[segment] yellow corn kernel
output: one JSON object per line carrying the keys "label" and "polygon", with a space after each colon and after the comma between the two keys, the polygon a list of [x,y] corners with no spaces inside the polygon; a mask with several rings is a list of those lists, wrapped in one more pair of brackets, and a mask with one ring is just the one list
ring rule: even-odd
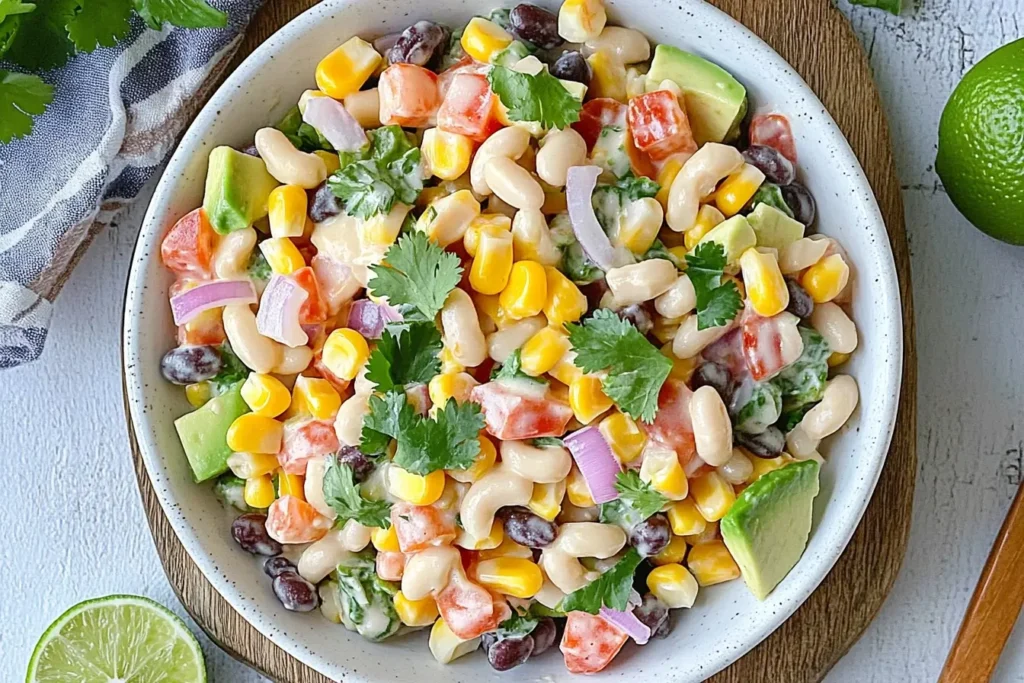
{"label": "yellow corn kernel", "polygon": [[700,586],[704,587],[739,578],[741,574],[740,570],[732,556],[723,542],[718,540],[695,546],[690,550],[687,560],[687,564]]}
{"label": "yellow corn kernel", "polygon": [[789,304],[789,292],[776,256],[772,253],[763,253],[754,248],[748,248],[741,256],[739,260],[747,296],[755,312],[764,317],[771,317],[785,310]]}
{"label": "yellow corn kernel", "polygon": [[820,260],[805,271],[801,279],[801,284],[816,303],[824,303],[832,300],[845,288],[849,280],[850,269],[840,254],[833,254]]}
{"label": "yellow corn kernel", "polygon": [[699,361],[699,356],[687,359],[678,359],[673,352],[671,343],[665,343],[660,349],[660,353],[672,361],[673,366],[669,376],[674,379],[678,379],[688,383]]}
{"label": "yellow corn kernel", "polygon": [[439,613],[435,600],[431,595],[419,600],[410,600],[399,590],[393,598],[394,608],[402,623],[407,626],[414,627],[421,627],[431,625],[438,619]]}
{"label": "yellow corn kernel", "polygon": [[696,598],[698,590],[698,583],[690,572],[679,563],[671,563],[656,567],[651,571],[646,580],[647,585],[652,594],[672,609],[692,607]]}
{"label": "yellow corn kernel", "polygon": [[229,428],[227,434],[227,444],[232,451],[262,454],[277,454],[280,450],[283,434],[283,423],[272,418],[252,413],[247,413],[236,418]]}
{"label": "yellow corn kernel", "polygon": [[601,421],[599,425],[600,431],[621,463],[627,464],[633,462],[640,456],[646,442],[646,435],[639,428],[634,420],[627,415],[616,410]]}
{"label": "yellow corn kernel", "polygon": [[453,180],[461,176],[469,168],[470,160],[473,150],[473,141],[466,136],[456,133],[446,132],[436,128],[431,128],[424,132],[420,150],[428,170],[432,175],[445,180]]}
{"label": "yellow corn kernel", "polygon": [[295,474],[289,474],[282,471],[278,476],[278,491],[280,496],[289,495],[304,500],[304,476]]}
{"label": "yellow corn kernel", "polygon": [[689,484],[682,466],[674,450],[653,444],[651,448],[646,449],[639,474],[642,480],[649,483],[656,490],[671,500],[679,501],[687,497],[689,490]]}
{"label": "yellow corn kernel", "polygon": [[455,545],[467,550],[476,550],[493,549],[499,547],[504,539],[504,531],[502,522],[498,519],[495,519],[487,536],[482,538],[475,538],[462,528],[454,540]]}
{"label": "yellow corn kernel", "polygon": [[292,241],[286,237],[280,237],[265,240],[259,244],[260,249],[274,273],[284,275],[290,274],[306,265],[302,255]]}
{"label": "yellow corn kernel", "polygon": [[692,499],[685,499],[674,503],[668,509],[668,519],[673,532],[677,536],[692,536],[702,533],[707,527],[707,522],[701,515]]}
{"label": "yellow corn kernel", "polygon": [[321,158],[324,162],[328,176],[331,175],[340,168],[340,159],[338,154],[324,150],[314,150],[313,154]]}
{"label": "yellow corn kernel", "polygon": [[327,55],[319,63],[315,72],[315,78],[319,89],[331,97],[340,100],[358,91],[374,72],[382,59],[371,44],[357,37],[353,37]]}
{"label": "yellow corn kernel", "polygon": [[417,505],[431,505],[440,498],[445,486],[445,475],[443,470],[437,470],[425,476],[415,474],[396,466],[392,466],[388,471],[388,485],[390,493],[404,501]]}
{"label": "yellow corn kernel", "polygon": [[664,345],[670,348],[679,328],[683,318],[667,318],[660,316],[655,316],[651,334],[660,342]]}
{"label": "yellow corn kernel", "polygon": [[594,98],[611,98],[622,102],[626,102],[626,69],[621,59],[612,50],[602,49],[586,58],[592,70],[588,93]]}
{"label": "yellow corn kernel", "polygon": [[540,376],[553,368],[570,349],[568,335],[562,328],[548,327],[542,329],[532,336],[521,348],[521,370],[531,376]]}
{"label": "yellow corn kernel", "polygon": [[341,404],[341,397],[335,388],[326,379],[300,376],[296,378],[292,394],[293,407],[299,408],[303,412],[307,412],[313,417],[319,420],[327,420],[333,418],[337,413]]}
{"label": "yellow corn kernel", "polygon": [[429,381],[428,390],[432,404],[439,409],[443,408],[450,398],[454,398],[457,403],[463,403],[469,400],[470,393],[479,383],[474,377],[464,372],[457,373],[443,373],[436,375]]}
{"label": "yellow corn kernel", "polygon": [[550,325],[560,327],[565,323],[578,321],[587,310],[588,306],[586,297],[572,281],[554,267],[548,266],[545,269],[547,284],[547,297],[543,309]]}
{"label": "yellow corn kernel", "polygon": [[425,232],[429,238],[440,246],[445,247],[463,238],[472,220],[480,215],[480,204],[469,190],[462,189],[434,200],[426,209],[417,221],[415,229]]}
{"label": "yellow corn kernel", "polygon": [[482,213],[471,221],[463,238],[463,245],[467,253],[471,256],[476,256],[481,234],[495,235],[500,236],[511,231],[511,219],[504,214],[490,213]]}
{"label": "yellow corn kernel", "polygon": [[396,203],[388,213],[380,213],[362,222],[360,226],[360,233],[363,248],[372,247],[390,247],[397,239],[410,208],[405,204]]}
{"label": "yellow corn kernel", "polygon": [[299,237],[303,235],[307,213],[308,200],[305,189],[297,185],[282,185],[273,189],[268,198],[267,202],[271,235],[275,238],[284,238]]}
{"label": "yellow corn kernel", "polygon": [[186,398],[190,404],[195,408],[201,407],[212,398],[212,389],[208,380],[196,383],[187,385],[185,389]]}
{"label": "yellow corn kernel", "polygon": [[371,530],[371,542],[378,551],[385,552],[396,552],[400,551],[400,547],[395,527],[392,525],[387,528],[389,529],[375,528]]}
{"label": "yellow corn kernel", "polygon": [[612,402],[603,391],[600,377],[595,375],[583,374],[569,385],[569,404],[577,420],[584,424],[588,424],[612,407]]}
{"label": "yellow corn kernel", "polygon": [[471,288],[482,294],[489,295],[497,294],[503,291],[509,282],[511,272],[513,268],[513,240],[510,232],[499,232],[493,233],[480,232],[478,246],[472,263],[469,280]]}
{"label": "yellow corn kernel", "polygon": [[685,539],[680,536],[672,535],[670,542],[657,554],[649,558],[653,565],[658,566],[675,563],[682,563],[685,557],[688,547]]}
{"label": "yellow corn kernel", "polygon": [[263,509],[269,507],[274,501],[276,497],[272,477],[267,474],[247,479],[244,486],[243,495],[246,504],[253,508]]}
{"label": "yellow corn kernel", "polygon": [[563,384],[568,386],[579,377],[583,374],[583,371],[575,365],[574,360],[576,356],[575,352],[570,349],[563,356],[554,367],[547,371],[549,375]]}
{"label": "yellow corn kernel", "polygon": [[715,541],[719,539],[719,522],[707,522],[705,529],[701,533],[693,535],[688,535],[683,537],[690,547],[702,545]]}
{"label": "yellow corn kernel", "polygon": [[706,204],[701,206],[694,225],[684,232],[684,246],[688,252],[694,249],[701,239],[716,226],[725,221],[725,216],[716,208],[710,204]]}
{"label": "yellow corn kernel", "polygon": [[242,479],[249,479],[272,473],[278,469],[280,465],[275,454],[259,454],[243,452],[231,453],[227,460],[227,465],[234,475]]}
{"label": "yellow corn kernel", "polygon": [[685,267],[686,262],[685,257],[689,250],[683,245],[676,245],[678,246],[669,247],[667,251],[681,264]]}
{"label": "yellow corn kernel", "polygon": [[828,367],[837,367],[847,362],[852,354],[846,353],[833,352],[827,360]]}
{"label": "yellow corn kernel", "polygon": [[524,599],[533,597],[540,589],[543,583],[543,576],[539,566],[528,559],[505,557],[500,557],[481,561],[476,566],[476,577],[480,584],[502,594]]}
{"label": "yellow corn kernel", "polygon": [[735,493],[733,487],[716,471],[706,473],[691,483],[691,494],[699,512],[708,522],[717,521],[724,517],[735,501]]}
{"label": "yellow corn kernel", "polygon": [[574,464],[566,480],[566,493],[572,505],[582,508],[592,507],[596,504],[590,491],[589,486],[579,469]]}
{"label": "yellow corn kernel", "polygon": [[715,194],[715,203],[725,217],[730,217],[738,213],[745,206],[765,180],[765,175],[761,170],[747,162],[740,170],[730,175],[719,186]]}
{"label": "yellow corn kernel", "polygon": [[450,194],[449,190],[444,187],[440,186],[427,187],[423,189],[417,197],[416,206],[423,209],[427,208],[430,204]]}
{"label": "yellow corn kernel", "polygon": [[472,466],[465,470],[445,470],[449,477],[459,482],[466,483],[471,483],[476,481],[493,468],[497,460],[497,450],[491,439],[481,433],[478,437],[480,448]]}
{"label": "yellow corn kernel", "polygon": [[768,458],[750,457],[753,467],[753,471],[748,479],[747,484],[752,483],[762,476],[767,473],[781,468],[795,460],[787,454],[784,453],[774,458]]}
{"label": "yellow corn kernel", "polygon": [[485,64],[489,63],[494,55],[509,46],[513,40],[513,36],[495,23],[481,17],[475,17],[466,25],[460,43],[467,54],[475,60]]}
{"label": "yellow corn kernel", "polygon": [[489,325],[494,329],[503,329],[516,322],[500,306],[500,295],[482,295],[478,293],[473,293],[472,297],[479,317],[481,321],[482,326]]}
{"label": "yellow corn kernel", "polygon": [[534,484],[533,494],[528,504],[530,510],[547,521],[554,521],[561,511],[561,504],[566,492],[567,483],[563,480],[559,482],[543,484]]}
{"label": "yellow corn kernel", "polygon": [[518,320],[538,315],[548,301],[548,278],[545,271],[545,267],[535,261],[527,260],[517,261],[512,267],[506,285],[501,292],[499,300],[500,307],[512,320]]}
{"label": "yellow corn kernel", "polygon": [[660,187],[659,191],[655,197],[662,205],[667,210],[669,193],[672,184],[682,167],[683,161],[677,156],[672,156],[664,162],[657,174],[656,180]]}
{"label": "yellow corn kernel", "polygon": [[479,638],[464,640],[455,635],[447,625],[443,618],[439,617],[434,623],[429,636],[428,647],[435,660],[442,664],[447,664],[458,658],[476,651],[480,644]]}
{"label": "yellow corn kernel", "polygon": [[279,416],[287,410],[291,402],[291,397],[287,388],[282,382],[272,375],[252,372],[243,384],[241,390],[241,396],[252,412],[259,415],[272,418]]}
{"label": "yellow corn kernel", "polygon": [[439,354],[439,359],[441,362],[441,369],[442,373],[458,373],[462,372],[466,369],[464,365],[455,360],[450,349],[444,346]]}
{"label": "yellow corn kernel", "polygon": [[355,330],[348,328],[340,328],[331,332],[324,344],[322,355],[322,362],[331,372],[340,378],[353,381],[369,357],[369,348],[365,339]]}
{"label": "yellow corn kernel", "polygon": [[503,557],[510,557],[524,559],[533,559],[533,553],[532,549],[519,544],[505,536],[500,544],[495,548],[481,550],[478,555],[479,561]]}

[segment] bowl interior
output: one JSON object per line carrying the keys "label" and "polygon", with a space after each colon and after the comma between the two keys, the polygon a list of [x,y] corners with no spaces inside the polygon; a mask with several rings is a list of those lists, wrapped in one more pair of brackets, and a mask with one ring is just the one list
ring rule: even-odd
{"label": "bowl interior", "polygon": [[[175,219],[201,204],[208,152],[217,145],[248,145],[256,129],[274,123],[313,82],[313,70],[322,56],[351,36],[373,37],[402,29],[421,18],[457,26],[492,5],[468,0],[436,0],[429,4],[410,0],[325,0],[261,45],[216,93],[191,126],[165,172],[146,216],[131,271],[125,315],[125,357],[130,409],[147,469],[166,514],[184,546],[213,585],[256,628],[303,662],[335,680],[419,682],[426,678],[476,682],[500,679],[481,656],[467,657],[444,669],[431,658],[422,632],[375,645],[315,615],[296,615],[281,608],[257,562],[230,539],[230,517],[205,487],[195,486],[173,427],[172,420],[190,410],[181,390],[163,381],[158,370],[160,356],[173,344],[174,330],[166,297],[171,278],[158,261],[159,239]],[[822,105],[791,67],[749,31],[713,7],[695,0],[607,0],[611,22],[641,30],[653,40],[694,51],[720,64],[745,84],[755,109],[780,111],[790,118],[800,155],[800,176],[818,201],[817,231],[836,237],[849,252],[857,274],[853,307],[861,345],[847,369],[860,382],[861,404],[849,426],[822,447],[826,458],[809,547],[798,565],[764,603],[754,599],[740,580],[701,591],[696,606],[675,616],[672,636],[638,649],[631,643],[601,678],[620,681],[643,673],[677,681],[702,680],[745,653],[784,621],[823,579],[849,540],[872,493],[886,455],[896,413],[902,361],[901,315],[896,275],[882,220],[867,182],[851,149]],[[570,681],[558,655],[551,652],[516,670],[522,678]]]}

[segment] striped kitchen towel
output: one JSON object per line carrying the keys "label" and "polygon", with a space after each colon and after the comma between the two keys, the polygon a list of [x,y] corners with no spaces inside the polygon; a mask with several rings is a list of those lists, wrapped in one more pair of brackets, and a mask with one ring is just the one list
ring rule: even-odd
{"label": "striped kitchen towel", "polygon": [[225,28],[189,30],[166,26],[161,32],[148,29],[139,17],[133,17],[133,31],[117,46],[77,56],[64,67],[43,77],[55,86],[54,101],[35,123],[32,135],[0,146],[0,369],[35,360],[42,352],[56,296],[90,241],[128,206],[171,152],[178,137],[226,69],[241,40],[241,34],[262,0],[214,0],[210,3],[230,15]]}

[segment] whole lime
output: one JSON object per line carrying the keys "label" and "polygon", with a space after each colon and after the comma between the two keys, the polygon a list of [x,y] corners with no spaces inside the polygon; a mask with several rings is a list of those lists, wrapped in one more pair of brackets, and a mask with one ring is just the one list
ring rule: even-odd
{"label": "whole lime", "polygon": [[1012,244],[1024,245],[1024,39],[1019,39],[994,51],[979,62],[965,75],[952,94],[943,111],[940,122],[936,170],[950,198],[962,214],[978,228],[993,237]]}

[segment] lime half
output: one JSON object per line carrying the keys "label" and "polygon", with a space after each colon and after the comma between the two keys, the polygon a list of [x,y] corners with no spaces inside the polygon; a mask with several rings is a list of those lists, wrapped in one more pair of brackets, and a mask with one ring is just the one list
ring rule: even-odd
{"label": "lime half", "polygon": [[82,602],[69,609],[50,625],[37,644],[30,661],[26,678],[27,683],[65,683],[72,680],[78,683],[204,683],[207,679],[202,651],[197,640],[180,619],[164,607],[146,598],[126,595],[114,595]]}

